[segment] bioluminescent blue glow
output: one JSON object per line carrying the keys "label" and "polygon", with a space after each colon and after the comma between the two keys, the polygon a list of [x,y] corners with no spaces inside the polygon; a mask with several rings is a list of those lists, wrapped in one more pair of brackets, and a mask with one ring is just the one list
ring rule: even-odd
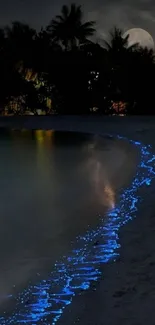
{"label": "bioluminescent blue glow", "polygon": [[[39,324],[50,325],[55,325],[63,313],[65,307],[71,303],[74,296],[90,288],[92,284],[99,279],[101,274],[100,269],[101,265],[111,260],[114,262],[119,254],[118,250],[119,246],[118,237],[119,228],[136,216],[137,206],[141,198],[138,195],[138,191],[141,186],[149,186],[153,178],[155,178],[155,170],[154,165],[155,161],[155,157],[152,153],[150,145],[142,145],[141,143],[130,140],[130,142],[139,148],[141,156],[140,162],[137,168],[137,172],[130,187],[124,190],[120,197],[120,201],[117,207],[109,212],[104,218],[100,217],[100,226],[96,229],[87,231],[85,236],[79,236],[73,245],[74,248],[71,252],[69,256],[63,258],[55,264],[55,268],[47,280],[43,280],[38,284],[29,286],[26,290],[16,297],[12,297],[15,304],[14,312],[10,315],[4,313],[0,318],[0,325],[19,324],[26,324],[35,325]],[[117,137],[121,139],[126,139],[119,136]]]}

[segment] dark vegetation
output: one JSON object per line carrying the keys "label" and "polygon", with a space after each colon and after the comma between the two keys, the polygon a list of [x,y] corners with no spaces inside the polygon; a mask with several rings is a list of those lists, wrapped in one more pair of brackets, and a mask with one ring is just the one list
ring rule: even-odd
{"label": "dark vegetation", "polygon": [[57,113],[58,114],[110,114],[114,113],[139,114],[154,114],[155,110],[154,105],[154,98],[155,88],[154,83],[155,67],[154,52],[145,48],[141,48],[136,44],[130,48],[128,45],[128,36],[123,39],[123,31],[115,27],[110,33],[109,42],[104,42],[105,46],[101,47],[98,43],[91,42],[91,37],[95,32],[95,22],[91,21],[87,22],[83,22],[83,15],[81,7],[73,4],[69,7],[63,5],[60,15],[56,16],[46,27],[37,32],[28,25],[18,22],[13,22],[12,25],[0,29],[0,69],[1,73],[0,86],[0,104],[1,114],[5,115],[12,114],[38,114],[42,111],[45,114]]}

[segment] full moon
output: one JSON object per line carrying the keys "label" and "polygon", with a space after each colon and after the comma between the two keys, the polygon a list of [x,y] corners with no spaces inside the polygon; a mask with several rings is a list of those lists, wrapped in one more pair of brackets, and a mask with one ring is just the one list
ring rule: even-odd
{"label": "full moon", "polygon": [[149,50],[150,49],[154,50],[154,41],[151,35],[146,31],[140,28],[133,28],[124,33],[123,37],[125,38],[128,34],[129,35],[128,42],[128,46],[132,46],[133,44],[138,43],[139,46],[145,48],[146,46]]}

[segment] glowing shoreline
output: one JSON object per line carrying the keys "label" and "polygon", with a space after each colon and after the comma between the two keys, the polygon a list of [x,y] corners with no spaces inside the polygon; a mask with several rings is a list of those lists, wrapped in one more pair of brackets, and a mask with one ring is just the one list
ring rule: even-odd
{"label": "glowing shoreline", "polygon": [[118,234],[119,228],[125,224],[134,217],[137,210],[137,205],[141,199],[137,193],[138,189],[143,185],[149,186],[152,180],[155,176],[154,165],[155,155],[151,154],[151,145],[143,145],[139,142],[134,141],[118,136],[117,139],[124,139],[135,145],[140,149],[141,159],[137,169],[136,175],[130,187],[125,190],[121,195],[118,207],[109,212],[106,217],[107,219],[106,224],[101,218],[101,224],[97,229],[88,231],[84,237],[78,237],[70,256],[68,257],[63,257],[61,261],[55,264],[55,271],[51,273],[49,279],[41,281],[38,285],[31,286],[16,298],[14,298],[16,302],[16,308],[13,314],[8,317],[4,314],[0,319],[0,325],[17,324],[28,324],[33,325],[42,324],[47,325],[51,324],[55,325],[63,313],[65,307],[71,303],[74,296],[84,290],[89,289],[91,285],[100,278],[101,273],[99,269],[102,264],[106,263],[110,260],[115,260],[118,255],[117,250],[120,246],[118,242]]}

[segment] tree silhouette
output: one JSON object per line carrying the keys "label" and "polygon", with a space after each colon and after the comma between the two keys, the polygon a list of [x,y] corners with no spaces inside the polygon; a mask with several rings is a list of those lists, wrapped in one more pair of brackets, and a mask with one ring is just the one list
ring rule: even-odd
{"label": "tree silhouette", "polygon": [[67,50],[72,49],[77,46],[78,46],[82,43],[83,43],[87,42],[87,38],[93,35],[95,31],[94,27],[95,23],[94,21],[82,22],[83,14],[81,7],[82,6],[78,6],[75,4],[71,4],[70,9],[68,6],[64,5],[61,10],[61,15],[57,15],[54,20],[53,18],[50,23],[47,27],[47,30],[50,34],[53,40],[54,40],[63,45],[63,47]]}
{"label": "tree silhouette", "polygon": [[3,77],[0,81],[1,90],[0,99],[0,103],[1,107],[18,107],[16,113],[22,114],[27,108],[35,113],[39,107],[48,113],[50,112],[50,107],[59,114],[89,114],[93,107],[98,107],[97,112],[103,114],[110,113],[110,108],[113,102],[115,108],[118,103],[122,103],[119,107],[125,107],[122,105],[127,102],[127,114],[145,114],[149,113],[154,114],[154,83],[152,82],[155,72],[155,59],[153,50],[147,48],[143,48],[136,44],[129,46],[128,41],[129,34],[125,38],[121,29],[115,27],[110,31],[109,40],[105,42],[105,48],[93,42],[89,39],[95,32],[95,24],[93,21],[83,22],[83,13],[81,7],[71,3],[71,6],[63,6],[60,14],[53,19],[48,26],[37,32],[27,24],[16,21],[9,26],[0,29],[0,72]]}
{"label": "tree silhouette", "polygon": [[128,41],[129,35],[125,37],[122,35],[124,34],[122,30],[116,27],[114,27],[109,34],[109,41],[104,41],[106,48],[107,52],[106,63],[102,77],[101,83],[105,82],[105,75],[106,79],[105,85],[106,89],[106,101],[108,104],[110,110],[111,104],[109,103],[122,101],[124,102],[128,101],[128,94],[126,86],[127,76],[126,68],[129,57],[137,48],[137,43],[129,47]]}
{"label": "tree silhouette", "polygon": [[137,49],[138,43],[136,43],[132,45],[129,46],[128,41],[129,37],[129,33],[125,38],[123,35],[124,34],[122,29],[118,28],[115,26],[110,32],[110,40],[109,42],[105,40],[104,41],[105,45],[106,45],[109,52],[113,52],[116,53],[121,52],[126,50],[131,51]]}
{"label": "tree silhouette", "polygon": [[13,21],[11,26],[5,26],[4,30],[6,37],[6,47],[7,53],[10,53],[10,58],[18,67],[20,62],[23,66],[29,68],[27,67],[32,67],[33,63],[32,62],[32,56],[34,41],[36,35],[36,31],[27,24],[24,24],[20,22],[16,21],[14,23]]}

